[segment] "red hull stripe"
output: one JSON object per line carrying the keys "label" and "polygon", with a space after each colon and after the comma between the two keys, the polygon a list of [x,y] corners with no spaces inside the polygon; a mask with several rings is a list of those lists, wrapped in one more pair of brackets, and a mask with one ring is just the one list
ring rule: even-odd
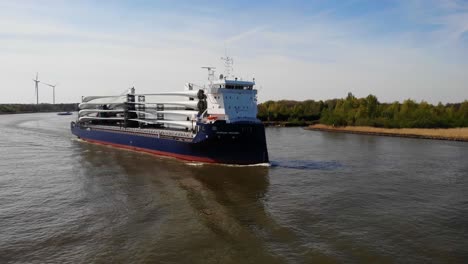
{"label": "red hull stripe", "polygon": [[143,152],[152,154],[157,155],[171,157],[180,159],[188,161],[194,161],[210,163],[219,163],[215,160],[210,158],[193,156],[187,155],[177,154],[168,152],[152,150],[143,148],[127,146],[127,145],[118,144],[101,141],[81,138],[81,139],[86,141],[89,142],[102,145],[112,146],[118,148],[126,149],[130,150]]}

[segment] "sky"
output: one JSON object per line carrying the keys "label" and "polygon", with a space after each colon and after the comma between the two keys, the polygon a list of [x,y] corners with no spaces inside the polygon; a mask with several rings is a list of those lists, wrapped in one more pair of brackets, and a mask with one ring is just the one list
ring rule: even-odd
{"label": "sky", "polygon": [[[56,99],[58,103],[79,102],[82,96],[119,94],[133,86],[141,93],[181,90],[186,82],[205,83],[207,75],[202,66],[216,66],[218,74],[224,71],[221,59],[226,53],[234,59],[234,74],[245,80],[256,78],[259,101],[287,99],[292,100],[322,100],[345,97],[349,91],[361,98],[373,93],[382,102],[402,101],[408,98],[436,103],[460,102],[468,99],[468,0],[379,0],[239,1],[160,1],[138,0],[95,1],[37,0],[0,0],[0,103],[35,103],[34,77],[38,71],[40,81],[56,85]],[[39,101],[45,103],[52,103],[52,88],[40,84]]]}

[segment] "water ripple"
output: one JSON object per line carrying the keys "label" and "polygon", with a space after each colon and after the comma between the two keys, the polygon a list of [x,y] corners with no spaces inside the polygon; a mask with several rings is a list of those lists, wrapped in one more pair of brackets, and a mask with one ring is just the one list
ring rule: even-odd
{"label": "water ripple", "polygon": [[308,170],[334,170],[342,167],[342,164],[337,161],[323,161],[301,160],[277,160],[275,161],[271,161],[271,167],[274,168],[285,168],[289,169]]}

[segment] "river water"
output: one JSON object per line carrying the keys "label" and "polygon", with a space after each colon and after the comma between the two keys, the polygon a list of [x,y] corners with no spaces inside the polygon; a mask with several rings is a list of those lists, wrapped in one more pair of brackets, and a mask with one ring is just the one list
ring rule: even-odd
{"label": "river water", "polygon": [[191,163],[86,143],[73,138],[69,130],[69,123],[74,117],[47,114],[0,115],[0,263],[468,263],[468,143],[330,133],[304,130],[300,128],[266,128],[271,163],[271,167],[232,167]]}

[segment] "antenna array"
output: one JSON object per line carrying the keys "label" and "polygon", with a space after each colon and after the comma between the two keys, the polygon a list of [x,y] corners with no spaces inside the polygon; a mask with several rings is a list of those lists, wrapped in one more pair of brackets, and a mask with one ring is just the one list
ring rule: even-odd
{"label": "antenna array", "polygon": [[222,60],[224,61],[225,71],[225,75],[227,78],[230,77],[234,70],[233,67],[233,58],[232,58],[227,55],[225,57],[221,57],[221,61]]}

